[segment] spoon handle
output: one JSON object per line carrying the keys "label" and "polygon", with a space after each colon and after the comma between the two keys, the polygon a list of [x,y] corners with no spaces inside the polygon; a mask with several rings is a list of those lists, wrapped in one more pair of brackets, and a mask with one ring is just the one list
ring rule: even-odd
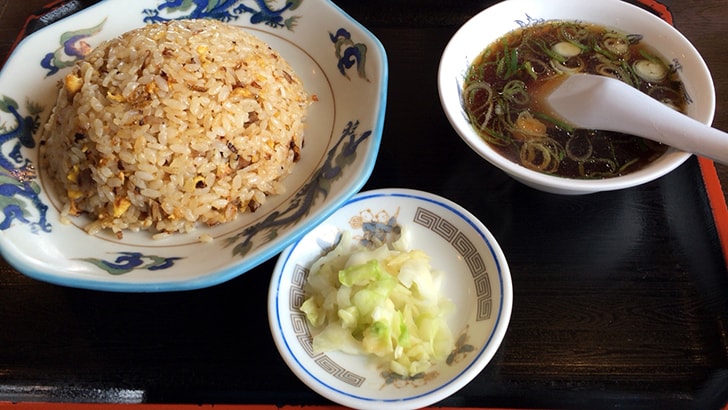
{"label": "spoon handle", "polygon": [[618,80],[600,76],[588,75],[572,75],[548,97],[548,102],[557,114],[571,123],[580,127],[613,131],[636,135],[666,144],[683,151],[706,157],[720,163],[728,164],[728,133],[713,128],[685,115]]}
{"label": "spoon handle", "polygon": [[[613,131],[617,131],[642,136],[671,146],[680,150],[709,158],[717,162],[728,164],[728,133],[719,130],[678,112],[664,104],[640,92],[640,98],[628,99],[618,105],[622,115],[615,117]],[[634,115],[634,113],[646,113],[643,115]]]}

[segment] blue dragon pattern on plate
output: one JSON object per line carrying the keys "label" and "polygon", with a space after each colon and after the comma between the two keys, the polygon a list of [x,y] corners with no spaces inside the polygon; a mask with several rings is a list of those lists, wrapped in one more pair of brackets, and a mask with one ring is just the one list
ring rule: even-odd
{"label": "blue dragon pattern on plate", "polygon": [[88,55],[92,48],[87,41],[87,39],[100,32],[107,20],[106,18],[99,23],[92,27],[75,30],[63,33],[59,40],[60,46],[53,51],[47,53],[40,63],[42,67],[48,71],[47,76],[51,76],[57,73],[61,69],[71,66]]}
{"label": "blue dragon pattern on plate", "polygon": [[0,101],[0,111],[11,114],[15,122],[13,126],[7,128],[4,123],[0,129],[0,204],[3,216],[0,222],[0,230],[6,230],[13,226],[13,222],[18,222],[30,226],[32,233],[45,232],[51,232],[51,226],[47,219],[48,206],[39,199],[40,187],[36,180],[37,174],[33,162],[22,154],[21,148],[33,149],[36,145],[32,135],[40,126],[39,117],[42,107],[32,103],[27,104],[28,115],[20,114],[18,102],[4,95]]}
{"label": "blue dragon pattern on plate", "polygon": [[294,15],[284,18],[287,13],[296,9],[302,4],[303,0],[287,0],[282,6],[276,6],[275,1],[265,0],[256,0],[249,2],[237,0],[165,0],[154,9],[144,9],[145,22],[157,22],[171,19],[162,15],[173,13],[182,13],[174,18],[210,18],[228,22],[236,20],[243,15],[250,15],[250,24],[263,24],[275,28],[285,28],[292,31],[300,17]]}
{"label": "blue dragon pattern on plate", "polygon": [[118,252],[119,256],[112,262],[97,258],[85,258],[79,259],[96,266],[112,275],[120,275],[131,272],[135,270],[141,270],[145,269],[151,271],[167,269],[173,266],[175,261],[182,259],[181,257],[163,257],[152,255],[148,255],[138,252]]}
{"label": "blue dragon pattern on plate", "polygon": [[335,146],[329,151],[323,164],[295,196],[289,207],[281,212],[274,212],[261,222],[251,226],[227,240],[228,246],[234,245],[233,251],[236,255],[243,256],[253,247],[253,238],[262,231],[267,231],[268,241],[277,235],[277,229],[287,226],[299,221],[308,214],[309,210],[318,197],[328,195],[332,183],[342,175],[343,169],[352,163],[356,157],[357,147],[371,135],[371,129],[357,135],[358,122],[349,122]]}

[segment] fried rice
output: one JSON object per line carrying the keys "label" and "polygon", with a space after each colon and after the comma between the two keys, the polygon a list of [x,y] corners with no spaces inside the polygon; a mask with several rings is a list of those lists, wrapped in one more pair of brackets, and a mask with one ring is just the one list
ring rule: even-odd
{"label": "fried rice", "polygon": [[264,42],[241,28],[214,20],[177,20],[152,24],[130,31],[97,47],[60,82],[57,101],[42,136],[42,156],[62,204],[61,214],[63,219],[84,214],[92,219],[84,228],[91,234],[108,228],[121,238],[125,230],[149,230],[159,234],[192,231],[199,224],[214,225],[234,220],[239,213],[254,211],[264,203],[267,196],[283,192],[282,179],[288,175],[301,154],[305,113],[312,99],[306,92],[301,81],[286,61]]}

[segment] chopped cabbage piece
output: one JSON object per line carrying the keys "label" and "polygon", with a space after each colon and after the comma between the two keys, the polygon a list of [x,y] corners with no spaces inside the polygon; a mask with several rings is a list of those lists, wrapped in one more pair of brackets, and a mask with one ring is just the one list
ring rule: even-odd
{"label": "chopped cabbage piece", "polygon": [[454,348],[454,339],[445,319],[454,309],[454,304],[440,293],[443,273],[432,268],[429,256],[420,250],[408,250],[404,235],[396,242],[370,249],[352,240],[350,232],[346,231],[335,248],[312,264],[306,284],[306,299],[300,308],[312,327],[313,347],[316,352],[339,351],[351,354],[365,354],[380,359],[390,371],[405,376],[414,376],[424,372],[437,362],[445,359]]}

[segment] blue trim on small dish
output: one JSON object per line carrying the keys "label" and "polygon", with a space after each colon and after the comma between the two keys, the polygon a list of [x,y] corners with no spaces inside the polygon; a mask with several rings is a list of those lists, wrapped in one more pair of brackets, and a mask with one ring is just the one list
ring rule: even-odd
{"label": "blue trim on small dish", "polygon": [[[276,295],[275,312],[276,320],[275,324],[291,360],[295,362],[299,371],[306,373],[311,378],[302,380],[314,390],[319,387],[353,399],[373,403],[393,403],[413,401],[429,396],[451,385],[470,369],[485,353],[499,330],[504,311],[504,285],[503,268],[492,244],[483,230],[474,221],[475,217],[459,206],[444,198],[432,198],[420,195],[415,190],[407,190],[397,191],[384,189],[360,193],[353,197],[344,204],[341,209],[367,199],[382,197],[401,197],[424,201],[444,208],[458,216],[474,229],[487,245],[495,262],[498,272],[500,296],[498,311],[492,330],[486,341],[474,359],[461,371],[446,383],[423,394],[399,399],[374,399],[351,394],[332,387],[315,376],[301,363],[293,352],[281,326],[281,314],[278,301],[281,283],[283,276],[278,273],[275,288]],[[292,254],[303,238],[298,238],[284,253],[284,260],[280,272],[284,271]],[[310,380],[316,381],[315,386]]]}

